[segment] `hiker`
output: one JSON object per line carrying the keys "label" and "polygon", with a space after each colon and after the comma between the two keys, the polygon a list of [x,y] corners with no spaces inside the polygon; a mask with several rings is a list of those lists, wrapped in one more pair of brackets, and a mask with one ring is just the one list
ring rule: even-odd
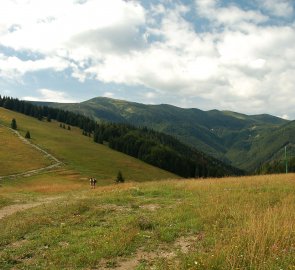
{"label": "hiker", "polygon": [[91,190],[93,187],[93,178],[90,178],[90,180]]}
{"label": "hiker", "polygon": [[97,182],[96,178],[93,178],[93,188],[95,189],[96,184]]}

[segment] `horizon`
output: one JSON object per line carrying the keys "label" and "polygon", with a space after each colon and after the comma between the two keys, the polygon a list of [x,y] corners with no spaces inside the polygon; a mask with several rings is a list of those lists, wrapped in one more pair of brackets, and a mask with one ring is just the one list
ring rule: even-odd
{"label": "horizon", "polygon": [[130,103],[134,103],[149,106],[158,106],[165,105],[172,106],[178,108],[190,110],[188,109],[195,109],[200,110],[206,112],[215,111],[226,112],[230,112],[238,114],[240,114],[248,116],[269,115],[270,116],[280,118],[289,121],[294,121],[295,119],[286,119],[279,116],[274,115],[266,113],[254,114],[250,114],[242,113],[238,111],[224,110],[219,110],[215,108],[210,109],[206,110],[203,110],[199,108],[195,107],[182,107],[175,105],[167,103],[158,103],[152,104],[139,102],[122,99],[115,98],[102,96],[97,96],[89,99],[77,102],[59,102],[51,101],[31,100],[25,100],[23,101],[34,102],[49,103],[68,104],[77,104],[89,101],[93,99],[100,99],[100,98],[112,100],[122,101]]}
{"label": "horizon", "polygon": [[35,0],[23,1],[3,0],[0,16],[0,94],[11,96],[26,100],[67,103],[87,100],[95,96],[100,96],[147,104],[167,104],[183,108],[196,108],[206,111],[211,110],[232,111],[250,115],[267,114],[290,120],[295,118],[295,68],[293,64],[295,60],[293,45],[295,41],[295,2],[288,0],[255,0],[251,1],[239,0],[179,0],[175,1],[147,0],[126,1],[122,0],[83,0],[45,1]]}

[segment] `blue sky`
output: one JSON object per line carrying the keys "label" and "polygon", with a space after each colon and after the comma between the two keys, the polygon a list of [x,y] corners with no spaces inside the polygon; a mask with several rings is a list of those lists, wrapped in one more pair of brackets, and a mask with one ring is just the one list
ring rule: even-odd
{"label": "blue sky", "polygon": [[177,1],[167,0],[79,0],[2,0],[0,14],[0,94],[31,100],[66,102],[79,102],[98,96],[104,96],[151,104],[167,103],[182,107],[193,107],[205,110],[215,109],[236,111],[249,114],[267,113],[290,119],[295,119],[295,8],[293,0],[181,0]]}

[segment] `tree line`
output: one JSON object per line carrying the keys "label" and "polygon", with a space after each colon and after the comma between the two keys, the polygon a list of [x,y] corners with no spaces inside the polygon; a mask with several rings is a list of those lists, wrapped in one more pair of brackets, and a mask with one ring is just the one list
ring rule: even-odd
{"label": "tree line", "polygon": [[119,151],[139,159],[145,162],[176,174],[185,178],[194,177],[221,177],[227,175],[237,175],[242,174],[242,171],[204,154],[180,142],[174,137],[143,127],[141,128],[126,124],[103,122],[99,123],[88,117],[72,112],[50,107],[33,104],[27,101],[23,101],[13,98],[0,96],[0,107],[2,107],[34,117],[40,120],[51,121],[51,119],[73,126],[79,127],[83,134],[92,135],[94,142],[108,145],[112,149]]}
{"label": "tree line", "polygon": [[[285,160],[272,160],[261,165],[256,171],[257,174],[272,174],[285,173],[286,171],[286,164]],[[290,173],[294,173],[295,171],[295,157],[290,157],[292,158],[288,158],[287,163],[288,172]]]}
{"label": "tree line", "polygon": [[3,96],[2,98],[0,94],[0,106],[10,110],[18,112],[26,115],[31,116],[40,120],[45,120],[49,122],[53,119],[60,122],[64,123],[68,125],[75,126],[87,132],[93,132],[94,130],[95,122],[88,117],[78,114],[71,112],[53,108],[46,106],[42,106],[36,105],[27,101],[20,100],[15,98],[7,97]]}

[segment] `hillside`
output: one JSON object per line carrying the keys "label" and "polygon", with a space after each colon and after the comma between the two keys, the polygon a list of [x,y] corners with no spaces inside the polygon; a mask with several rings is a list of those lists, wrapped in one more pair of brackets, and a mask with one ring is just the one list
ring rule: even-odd
{"label": "hillside", "polygon": [[[0,125],[0,177],[6,175],[10,175],[20,173],[37,169],[51,165],[51,160],[47,158],[34,148],[20,140],[20,138],[11,130],[5,126]],[[4,116],[1,109],[0,114],[0,124]]]}
{"label": "hillside", "polygon": [[38,106],[31,103],[8,97],[4,97],[0,99],[0,106],[12,110],[37,118],[40,122],[45,121],[49,122],[54,119],[60,122],[60,127],[66,128],[65,124],[74,126],[80,128],[83,135],[87,135],[88,138],[93,138],[94,142],[108,146],[113,149],[132,156],[145,162],[186,178],[193,177],[221,177],[227,175],[242,175],[244,172],[207,155],[198,150],[180,142],[175,138],[166,134],[151,130],[145,127],[143,128],[136,127],[129,124],[119,124],[103,122],[98,123],[86,116],[61,109],[52,108],[45,106]]}
{"label": "hillside", "polygon": [[158,131],[166,133],[174,136],[185,143],[242,169],[253,171],[261,164],[273,157],[284,145],[289,143],[292,139],[291,134],[295,134],[295,130],[292,124],[288,130],[288,135],[281,136],[284,132],[283,125],[289,124],[286,120],[269,115],[248,115],[227,111],[220,111],[216,110],[208,111],[204,111],[196,109],[184,109],[169,105],[148,105],[106,98],[95,98],[87,101],[75,104],[39,103],[57,108],[61,108],[83,114],[92,117],[97,120],[103,120],[117,122],[129,123],[139,126],[146,126]]}
{"label": "hillside", "polygon": [[[17,122],[19,132],[24,136],[26,131],[29,130],[31,134],[33,142],[54,155],[65,164],[67,169],[74,170],[84,176],[89,177],[94,176],[98,179],[104,182],[113,181],[118,171],[121,170],[128,181],[129,180],[144,181],[149,180],[171,178],[177,177],[170,173],[147,164],[129,156],[115,151],[104,145],[94,143],[92,138],[83,136],[79,128],[72,127],[70,131],[59,127],[59,123],[54,121],[50,122],[44,121],[40,121],[34,118],[2,108],[0,108],[0,124],[10,126],[11,119],[15,118]],[[19,147],[15,147],[19,150],[23,152],[23,156],[18,160],[13,161],[14,154],[1,151],[1,155],[5,155],[8,160],[0,159],[7,166],[13,162],[15,168],[3,172],[3,174],[10,174],[13,172],[19,172],[30,169],[29,167],[23,168],[24,164],[31,162],[37,162],[36,167],[41,166],[42,156],[34,151],[30,151],[30,147],[26,145],[26,151]],[[10,133],[4,136],[5,141],[12,138]],[[23,147],[23,143],[17,140],[17,146]],[[9,147],[1,144],[1,148]]]}

